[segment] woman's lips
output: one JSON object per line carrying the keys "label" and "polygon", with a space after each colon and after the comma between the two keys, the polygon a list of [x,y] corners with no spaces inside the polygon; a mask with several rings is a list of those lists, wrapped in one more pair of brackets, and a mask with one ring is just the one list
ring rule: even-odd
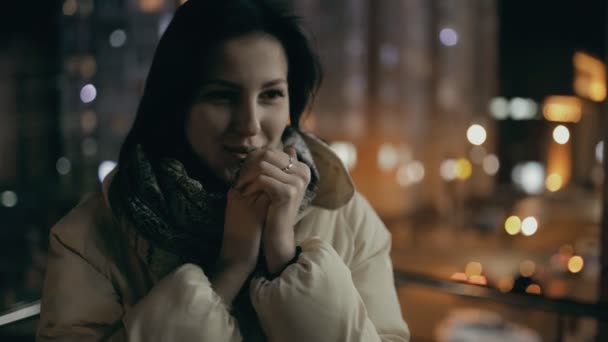
{"label": "woman's lips", "polygon": [[224,146],[225,151],[229,153],[231,155],[237,158],[242,160],[246,159],[248,155],[252,152],[256,150],[256,148],[248,146]]}

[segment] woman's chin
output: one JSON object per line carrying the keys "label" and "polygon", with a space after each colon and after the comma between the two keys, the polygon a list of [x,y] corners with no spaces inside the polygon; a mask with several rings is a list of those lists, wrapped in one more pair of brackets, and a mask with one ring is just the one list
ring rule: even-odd
{"label": "woman's chin", "polygon": [[234,183],[238,178],[238,175],[240,168],[235,166],[236,167],[227,167],[223,168],[221,172],[218,175],[220,179],[230,184]]}

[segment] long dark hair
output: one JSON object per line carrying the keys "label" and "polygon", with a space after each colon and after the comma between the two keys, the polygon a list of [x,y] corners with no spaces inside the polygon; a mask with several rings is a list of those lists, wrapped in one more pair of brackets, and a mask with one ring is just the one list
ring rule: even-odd
{"label": "long dark hair", "polygon": [[206,69],[209,65],[214,49],[229,39],[255,32],[263,32],[274,36],[282,45],[286,53],[288,62],[288,83],[290,98],[290,120],[293,127],[298,128],[301,115],[306,111],[320,85],[322,72],[318,58],[311,47],[308,39],[299,26],[299,18],[291,14],[284,1],[254,0],[189,0],[177,10],[173,19],[158,44],[138,109],[134,123],[121,148],[120,162],[126,157],[129,150],[140,144],[148,157],[155,159],[174,155],[176,147],[185,142],[184,124],[187,112],[192,105]]}

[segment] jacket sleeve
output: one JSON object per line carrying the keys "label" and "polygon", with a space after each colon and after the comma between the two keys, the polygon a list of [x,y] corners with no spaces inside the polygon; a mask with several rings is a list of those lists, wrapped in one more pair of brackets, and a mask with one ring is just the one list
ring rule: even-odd
{"label": "jacket sleeve", "polygon": [[147,295],[128,311],[124,312],[120,297],[109,279],[91,264],[78,252],[62,243],[56,235],[51,234],[45,282],[41,307],[41,315],[37,333],[37,341],[103,341],[120,342],[167,341],[234,342],[242,340],[235,321],[228,312],[220,298],[212,289],[209,282],[200,268],[191,264],[185,264],[161,280]]}
{"label": "jacket sleeve", "polygon": [[357,193],[352,201],[343,209],[345,218],[350,224],[354,234],[354,256],[348,267],[330,244],[318,238],[312,238],[302,242],[302,252],[297,262],[285,269],[281,276],[275,279],[255,278],[252,283],[251,290],[252,301],[269,341],[297,341],[400,342],[409,341],[409,329],[403,320],[395,287],[391,260],[389,255],[391,243],[390,234],[366,200]]}

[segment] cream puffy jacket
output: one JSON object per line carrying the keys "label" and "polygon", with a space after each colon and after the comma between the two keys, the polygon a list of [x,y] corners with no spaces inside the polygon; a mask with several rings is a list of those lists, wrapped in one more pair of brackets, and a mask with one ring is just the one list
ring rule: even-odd
{"label": "cream puffy jacket", "polygon": [[105,194],[108,181],[104,183],[104,191],[84,201],[65,217],[51,230],[47,272],[44,287],[37,341],[120,341],[143,342],[168,341],[226,342],[247,341],[308,342],[340,342],[409,341],[409,329],[403,320],[394,284],[390,254],[391,239],[388,231],[365,199],[355,191],[351,180],[339,159],[322,143],[308,136],[306,140],[321,175],[318,194],[311,207],[300,214],[295,229],[296,241],[303,250],[296,263],[289,266],[275,279],[254,278],[249,285],[249,295],[259,322],[256,326],[261,334],[247,334],[245,326],[235,319],[212,288],[208,279],[198,266],[191,264],[180,264],[170,255],[151,249],[147,242],[135,235],[124,223],[116,222],[110,211]]}

